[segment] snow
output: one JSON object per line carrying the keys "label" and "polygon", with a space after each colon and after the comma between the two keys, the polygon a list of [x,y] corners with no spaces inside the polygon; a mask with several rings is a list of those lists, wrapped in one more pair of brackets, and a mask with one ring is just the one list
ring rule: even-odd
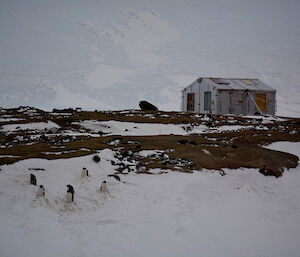
{"label": "snow", "polygon": [[181,125],[168,124],[154,123],[144,123],[124,122],[109,120],[111,121],[95,121],[87,120],[80,122],[74,122],[74,124],[78,124],[83,127],[97,133],[97,132],[101,131],[110,135],[122,135],[126,136],[137,135],[137,136],[152,135],[170,134],[183,135],[191,133],[201,133],[207,130],[207,127],[203,125],[198,126],[188,133],[183,129],[187,126]]}
{"label": "snow", "polygon": [[[1,165],[0,176],[0,256],[125,256],[253,256],[299,256],[300,252],[298,240],[300,233],[300,168],[290,169],[279,178],[263,176],[254,169],[240,169],[234,170],[224,169],[226,175],[222,176],[216,171],[208,170],[196,171],[192,174],[168,171],[164,174],[154,175],[130,173],[121,177],[121,182],[106,176],[114,172],[114,167],[110,165],[115,153],[107,149],[98,152],[102,162],[96,164],[92,159],[92,155],[77,158],[53,160],[29,159],[10,165]],[[278,142],[267,147],[300,155],[300,143]],[[36,197],[37,186],[29,185],[29,172],[36,175],[38,185],[43,184],[46,189],[46,199]],[[73,185],[75,192],[75,204],[66,204],[64,200],[67,184]],[[106,196],[97,191],[103,179],[107,181],[110,194]],[[80,175],[83,166],[89,170],[90,177],[82,179]],[[27,169],[32,167],[45,169],[45,171]],[[159,173],[161,169],[153,169],[152,173]]]}
{"label": "snow", "polygon": [[274,116],[264,116],[254,115],[256,116],[249,115],[245,115],[247,116],[243,116],[241,117],[246,118],[250,119],[248,118],[252,119],[251,118],[255,120],[261,120],[261,124],[269,124],[275,122],[280,122],[287,121],[287,119],[282,118]]}
{"label": "snow", "polygon": [[16,121],[20,121],[25,119],[13,118],[0,118],[0,122],[5,122]]}
{"label": "snow", "polygon": [[156,169],[149,169],[149,172],[153,174],[157,174],[168,173],[168,171],[164,171],[158,168],[154,168]]}
{"label": "snow", "polygon": [[300,151],[299,142],[292,142],[280,141],[271,144],[265,147],[266,148],[273,150],[281,151],[290,153],[294,154],[298,156],[300,156]]}
{"label": "snow", "polygon": [[6,157],[11,158],[20,158],[20,156],[8,155],[0,155],[0,158],[8,158]]}
{"label": "snow", "polygon": [[139,152],[139,156],[147,158],[146,157],[152,156],[150,155],[155,155],[163,152],[164,151],[156,150],[143,150]]}
{"label": "snow", "polygon": [[[55,154],[54,155],[66,154],[67,153],[77,152],[77,150],[71,150],[69,151],[55,152],[41,152],[44,154],[51,155]],[[81,151],[91,151],[90,149],[82,148],[78,149]]]}
{"label": "snow", "polygon": [[37,122],[20,124],[2,125],[2,131],[9,132],[15,131],[18,130],[41,130],[55,128],[60,128],[60,126],[55,123],[51,121],[46,121],[48,122]]}
{"label": "snow", "polygon": [[248,126],[232,125],[222,125],[224,126],[217,127],[215,132],[231,131],[236,131],[240,130],[249,129],[253,128],[253,126]]}
{"label": "snow", "polygon": [[70,116],[74,114],[70,113],[59,113],[51,112],[50,114],[54,116]]}
{"label": "snow", "polygon": [[211,154],[208,150],[204,149],[202,149],[202,152],[208,155],[212,155]]}
{"label": "snow", "polygon": [[[84,120],[86,121],[76,122],[73,123],[91,131],[94,133],[98,133],[100,131],[109,135],[136,136],[159,135],[167,135],[171,134],[178,135],[184,135],[202,133],[216,132],[231,131],[235,131],[245,129],[250,129],[254,126],[226,125],[209,129],[206,125],[198,125],[191,127],[188,125],[163,124],[159,123],[144,123],[124,122],[109,120],[111,121],[106,121]],[[90,134],[91,136],[94,134]]]}

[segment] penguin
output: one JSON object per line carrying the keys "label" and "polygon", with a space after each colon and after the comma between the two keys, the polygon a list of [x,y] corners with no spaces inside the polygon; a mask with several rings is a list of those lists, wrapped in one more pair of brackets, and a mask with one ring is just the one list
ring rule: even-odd
{"label": "penguin", "polygon": [[108,193],[108,190],[106,181],[103,181],[101,185],[100,190],[102,192]]}
{"label": "penguin", "polygon": [[70,203],[74,201],[74,190],[72,186],[71,185],[67,185],[68,188],[67,193],[67,203]]}
{"label": "penguin", "polygon": [[85,167],[82,169],[81,176],[82,178],[90,176],[88,175],[88,171]]}
{"label": "penguin", "polygon": [[45,196],[45,190],[43,186],[44,185],[40,185],[40,186],[37,191],[37,195],[38,197]]}
{"label": "penguin", "polygon": [[30,184],[35,185],[36,185],[37,182],[36,178],[34,174],[30,174]]}

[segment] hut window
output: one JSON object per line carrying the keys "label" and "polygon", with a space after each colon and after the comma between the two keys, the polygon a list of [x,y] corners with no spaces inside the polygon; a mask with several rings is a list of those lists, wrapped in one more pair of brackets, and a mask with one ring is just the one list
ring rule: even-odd
{"label": "hut window", "polygon": [[210,78],[211,80],[218,84],[228,84],[230,83],[224,80],[225,79],[217,78]]}
{"label": "hut window", "polygon": [[192,93],[188,93],[187,96],[187,111],[194,111],[194,101],[195,97],[193,96],[196,94]]}
{"label": "hut window", "polygon": [[256,84],[253,80],[247,79],[241,79],[241,81],[247,85],[255,85]]}
{"label": "hut window", "polygon": [[205,92],[204,95],[204,110],[209,111],[211,110],[211,92]]}

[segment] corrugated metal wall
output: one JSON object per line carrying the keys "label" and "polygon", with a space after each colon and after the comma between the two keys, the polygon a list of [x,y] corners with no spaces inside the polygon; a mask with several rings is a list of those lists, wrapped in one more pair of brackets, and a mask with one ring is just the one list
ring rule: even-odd
{"label": "corrugated metal wall", "polygon": [[266,96],[266,100],[265,102],[266,106],[266,110],[261,110],[262,114],[275,115],[276,107],[275,92],[253,91],[248,91],[239,90],[241,91],[222,90],[218,90],[218,96],[217,113],[222,114],[236,114],[253,115],[257,113],[260,113],[257,107],[256,100],[258,95],[262,94]]}

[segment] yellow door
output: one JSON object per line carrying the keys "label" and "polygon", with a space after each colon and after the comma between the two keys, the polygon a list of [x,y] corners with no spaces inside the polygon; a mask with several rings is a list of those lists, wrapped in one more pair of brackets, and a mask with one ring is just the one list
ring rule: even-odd
{"label": "yellow door", "polygon": [[260,110],[262,111],[266,111],[266,94],[256,94],[256,103]]}

